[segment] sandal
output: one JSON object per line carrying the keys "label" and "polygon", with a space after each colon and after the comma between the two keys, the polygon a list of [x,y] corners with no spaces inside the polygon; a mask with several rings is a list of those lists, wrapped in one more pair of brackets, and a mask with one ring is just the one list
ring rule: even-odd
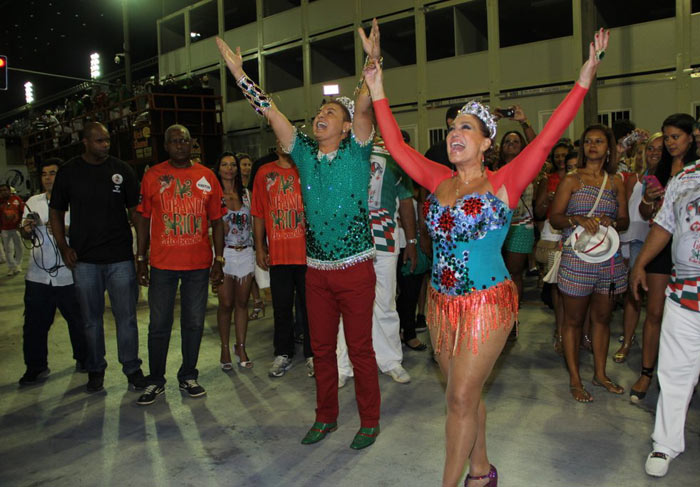
{"label": "sandal", "polygon": [[614,354],[613,359],[615,363],[624,363],[629,353],[631,345],[631,343],[629,344],[623,343],[619,350]]}
{"label": "sandal", "polygon": [[223,356],[224,355],[224,351],[228,352],[229,361],[225,363],[223,358],[220,359],[220,366],[222,371],[227,372],[233,370],[232,362],[230,360],[230,350],[228,346],[223,344],[221,344],[222,350],[221,355]]}
{"label": "sandal", "polygon": [[603,381],[599,381],[595,376],[592,380],[592,385],[605,388],[609,392],[615,394],[624,394],[624,388],[607,378]]}
{"label": "sandal", "polygon": [[261,299],[255,301],[253,310],[249,317],[249,320],[256,320],[260,318],[265,316],[265,302]]}
{"label": "sandal", "polygon": [[563,355],[563,339],[562,335],[555,335],[554,340],[554,349],[557,354],[561,356]]}
{"label": "sandal", "polygon": [[[642,391],[634,389],[634,385],[630,390],[630,401],[635,404],[637,404],[642,401],[645,397],[647,393],[648,388],[647,386],[647,390]],[[641,376],[645,376],[649,378],[650,384],[653,377],[654,367],[642,367],[641,370],[640,380]]]}
{"label": "sandal", "polygon": [[570,386],[570,391],[574,399],[579,402],[584,403],[588,403],[593,402],[593,398],[587,390],[582,386]]}
{"label": "sandal", "polygon": [[588,335],[584,334],[582,338],[581,344],[581,348],[582,348],[592,353],[592,343],[590,338]]}
{"label": "sandal", "polygon": [[[234,344],[234,347],[238,347],[239,351],[236,355],[237,364],[241,368],[246,369],[250,369],[254,367],[254,362],[249,359],[245,350],[245,344]],[[245,353],[248,360],[242,361],[240,352]]]}

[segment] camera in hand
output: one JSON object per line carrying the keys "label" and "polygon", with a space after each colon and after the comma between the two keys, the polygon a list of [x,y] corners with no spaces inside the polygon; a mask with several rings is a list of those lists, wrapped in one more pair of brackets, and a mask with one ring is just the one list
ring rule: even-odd
{"label": "camera in hand", "polygon": [[38,213],[34,212],[31,212],[27,214],[26,218],[32,220],[35,226],[41,226],[44,224],[41,218]]}
{"label": "camera in hand", "polygon": [[508,108],[502,109],[500,108],[495,111],[504,118],[513,118],[515,114],[515,110],[512,106]]}

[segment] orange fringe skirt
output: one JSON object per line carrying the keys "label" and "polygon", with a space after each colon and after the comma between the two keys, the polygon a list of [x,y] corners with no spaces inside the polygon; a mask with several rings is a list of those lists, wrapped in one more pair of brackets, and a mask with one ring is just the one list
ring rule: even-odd
{"label": "orange fringe skirt", "polygon": [[517,318],[518,304],[518,298],[516,284],[511,280],[506,280],[486,290],[476,291],[466,295],[454,296],[441,293],[429,286],[428,302],[426,304],[427,322],[435,341],[433,345],[436,353],[448,352],[452,355],[458,355],[463,348],[471,348],[473,354],[477,354],[479,342],[483,343],[488,337],[490,332],[502,328],[509,328]]}

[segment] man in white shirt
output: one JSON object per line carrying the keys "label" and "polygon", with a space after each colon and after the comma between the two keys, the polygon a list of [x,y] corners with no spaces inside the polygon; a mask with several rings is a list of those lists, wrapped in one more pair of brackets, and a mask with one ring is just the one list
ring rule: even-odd
{"label": "man in white shirt", "polygon": [[[30,385],[47,376],[49,372],[47,357],[48,353],[47,342],[49,329],[53,322],[57,307],[67,322],[77,371],[85,372],[84,363],[86,356],[86,348],[83,324],[73,282],[72,272],[64,265],[49,224],[49,202],[56,174],[62,161],[56,158],[45,160],[40,166],[39,171],[44,193],[33,196],[26,202],[21,229],[21,236],[34,244],[25,279],[25,317],[23,329],[23,346],[24,358],[27,370],[19,381],[19,385]],[[66,212],[65,221],[67,227],[69,223],[69,214]]]}
{"label": "man in white shirt", "polygon": [[670,462],[685,450],[684,433],[685,421],[689,405],[700,374],[700,160],[687,166],[668,183],[665,192],[663,206],[655,217],[653,226],[635,263],[630,280],[635,298],[639,299],[638,286],[647,289],[645,267],[666,245],[673,238],[672,249],[673,271],[667,288],[660,339],[657,371],[660,389],[656,412],[655,428],[652,435],[653,449],[646,459],[645,470],[648,475],[661,478],[667,474]]}

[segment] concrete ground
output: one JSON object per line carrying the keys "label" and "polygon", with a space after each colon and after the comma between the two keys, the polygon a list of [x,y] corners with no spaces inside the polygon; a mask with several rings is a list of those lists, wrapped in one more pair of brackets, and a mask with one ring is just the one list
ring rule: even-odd
{"label": "concrete ground", "polygon": [[[265,318],[250,323],[247,347],[255,368],[224,373],[218,367],[220,347],[216,328],[216,297],[210,297],[199,363],[200,381],[209,394],[194,400],[179,393],[175,376],[180,363],[178,322],[171,343],[166,394],[150,407],[136,406],[137,393],[128,391],[117,360],[114,326],[109,310],[105,316],[108,363],[104,392],[90,395],[83,391],[87,376],[75,372],[65,323],[59,314],[49,336],[50,376],[41,385],[19,388],[17,382],[24,370],[21,337],[24,283],[22,275],[0,278],[0,444],[0,486],[334,486],[404,486],[439,485],[444,455],[444,383],[428,352],[415,352],[404,348],[404,365],[413,378],[410,384],[401,385],[382,374],[382,432],[374,446],[359,452],[348,448],[359,424],[352,380],[339,392],[341,407],[338,430],[317,445],[303,446],[298,443],[314,420],[314,381],[307,377],[300,350],[293,367],[283,378],[269,379],[266,372],[272,360],[272,322],[270,305]],[[642,469],[650,444],[657,393],[655,379],[644,407],[630,405],[627,394],[618,397],[586,383],[596,402],[577,404],[570,396],[564,363],[552,348],[553,315],[537,301],[531,288],[521,314],[520,340],[506,348],[485,390],[490,460],[500,471],[500,486],[700,486],[700,400],[691,404],[686,427],[686,452],[672,463],[665,479],[648,478]],[[640,365],[640,348],[635,345],[626,364],[616,364],[609,359],[609,375],[627,389],[636,379]],[[147,374],[147,304],[139,305],[140,351]],[[582,377],[592,378],[592,356],[582,354]],[[620,329],[621,312],[617,312],[612,326],[615,337]],[[610,355],[617,349],[613,339]]]}

